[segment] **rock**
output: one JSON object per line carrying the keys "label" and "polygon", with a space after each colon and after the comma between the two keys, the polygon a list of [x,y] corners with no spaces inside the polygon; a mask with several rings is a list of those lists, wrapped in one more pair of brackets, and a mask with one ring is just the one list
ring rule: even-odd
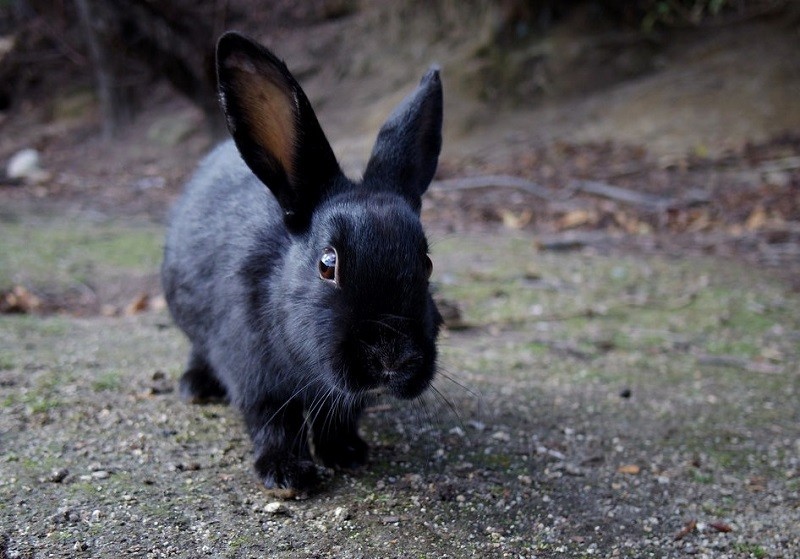
{"label": "rock", "polygon": [[69,470],[65,468],[61,468],[57,469],[54,469],[51,473],[47,478],[47,481],[54,483],[61,483],[69,474]]}
{"label": "rock", "polygon": [[333,520],[338,523],[346,521],[351,519],[352,514],[348,508],[340,506],[333,510],[332,515]]}
{"label": "rock", "polygon": [[6,175],[11,179],[20,179],[31,184],[39,184],[46,181],[50,178],[50,174],[42,169],[40,155],[37,150],[31,148],[27,148],[19,151],[12,155],[7,164],[6,169]]}
{"label": "rock", "polygon": [[277,501],[274,501],[269,503],[264,506],[264,512],[265,512],[274,516],[291,516],[291,511],[287,506],[281,502]]}

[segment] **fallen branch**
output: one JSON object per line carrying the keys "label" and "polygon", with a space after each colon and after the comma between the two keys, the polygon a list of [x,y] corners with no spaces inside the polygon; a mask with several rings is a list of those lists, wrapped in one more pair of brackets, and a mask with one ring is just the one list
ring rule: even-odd
{"label": "fallen branch", "polygon": [[756,170],[761,173],[767,173],[787,171],[795,170],[800,168],[800,156],[793,156],[767,161],[758,166]]}
{"label": "fallen branch", "polygon": [[572,179],[569,184],[570,188],[573,192],[581,192],[602,197],[636,206],[655,212],[662,212],[667,210],[694,206],[700,204],[707,204],[710,200],[706,193],[694,191],[686,198],[668,198],[634,191],[598,181],[577,179]]}
{"label": "fallen branch", "polygon": [[705,192],[693,191],[685,198],[664,197],[642,193],[594,180],[574,179],[569,181],[569,188],[567,192],[557,194],[540,184],[518,177],[507,175],[484,175],[479,176],[455,178],[435,181],[431,184],[431,191],[450,191],[491,188],[510,188],[520,190],[549,202],[561,202],[580,192],[610,199],[619,202],[637,206],[650,211],[657,212],[709,203],[710,199]]}
{"label": "fallen branch", "polygon": [[727,355],[721,355],[701,354],[696,356],[697,363],[701,365],[725,367],[729,367],[756,373],[773,374],[782,372],[779,366],[770,364],[765,362],[755,361],[735,356]]}
{"label": "fallen branch", "polygon": [[573,357],[580,360],[587,361],[591,360],[597,356],[593,353],[583,349],[572,343],[544,338],[532,338],[527,340],[530,344],[540,345],[555,353],[561,354]]}
{"label": "fallen branch", "polygon": [[671,199],[661,197],[648,194],[644,194],[598,181],[573,179],[569,184],[572,190],[578,192],[582,192],[607,198],[617,201],[639,206],[655,210],[659,210],[669,206]]}
{"label": "fallen branch", "polygon": [[542,235],[537,238],[534,243],[537,249],[541,251],[563,252],[582,249],[588,246],[595,246],[604,243],[610,243],[618,240],[618,236],[602,232],[596,232],[592,231],[586,232],[574,231],[565,234],[549,235]]}
{"label": "fallen branch", "polygon": [[541,185],[522,178],[508,175],[485,175],[480,176],[456,178],[434,181],[431,185],[431,190],[447,191],[491,188],[496,187],[518,189],[548,201],[555,201],[563,199],[555,195],[551,191]]}

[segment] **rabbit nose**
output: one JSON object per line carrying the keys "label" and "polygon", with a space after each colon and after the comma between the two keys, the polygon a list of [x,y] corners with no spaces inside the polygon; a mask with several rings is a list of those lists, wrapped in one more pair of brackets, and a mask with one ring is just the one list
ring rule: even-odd
{"label": "rabbit nose", "polygon": [[413,367],[415,360],[414,356],[409,354],[394,356],[389,354],[380,360],[383,367],[382,375],[387,380],[406,375]]}

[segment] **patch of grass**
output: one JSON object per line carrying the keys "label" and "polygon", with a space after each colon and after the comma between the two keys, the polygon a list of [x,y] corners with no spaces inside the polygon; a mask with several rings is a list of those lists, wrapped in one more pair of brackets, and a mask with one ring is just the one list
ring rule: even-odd
{"label": "patch of grass", "polygon": [[767,552],[760,545],[747,542],[733,544],[733,549],[738,552],[747,554],[748,556],[756,559],[760,559],[767,556]]}
{"label": "patch of grass", "polygon": [[475,460],[479,460],[482,466],[491,469],[502,471],[508,471],[514,462],[512,457],[501,452],[491,452],[493,453],[480,455],[480,454],[475,455]]}
{"label": "patch of grass", "polygon": [[7,395],[2,402],[2,407],[6,408],[10,408],[17,405],[23,405],[32,414],[43,414],[60,407],[64,405],[64,401],[55,394],[51,389],[44,387],[36,387],[38,388],[15,392]]}
{"label": "patch of grass", "polygon": [[711,474],[703,472],[696,470],[692,470],[690,475],[692,479],[695,483],[706,484],[710,484],[714,482],[714,478]]}
{"label": "patch of grass", "polygon": [[26,403],[32,414],[44,414],[61,406],[65,403],[59,399],[43,396],[33,395],[33,397]]}
{"label": "patch of grass", "polygon": [[51,222],[23,223],[0,222],[0,288],[16,284],[28,284],[35,287],[68,286],[95,281],[97,275],[135,271],[151,272],[157,269],[162,254],[163,230],[155,225],[129,226],[94,224],[72,221],[55,220]]}
{"label": "patch of grass", "polygon": [[228,556],[233,557],[238,557],[237,552],[243,549],[246,549],[254,545],[253,539],[247,535],[241,535],[233,538],[228,542],[227,547]]}
{"label": "patch of grass", "polygon": [[18,343],[25,341],[28,337],[39,336],[44,338],[61,337],[71,333],[73,326],[67,318],[56,316],[48,317],[44,319],[34,315],[0,315],[0,330],[7,339],[11,339],[16,338]]}
{"label": "patch of grass", "polygon": [[110,370],[112,371],[107,371],[98,376],[92,383],[92,389],[97,392],[108,391],[115,391],[121,388],[123,373],[117,370]]}
{"label": "patch of grass", "polygon": [[13,369],[17,366],[14,358],[10,352],[0,351],[0,371],[5,370],[9,370]]}

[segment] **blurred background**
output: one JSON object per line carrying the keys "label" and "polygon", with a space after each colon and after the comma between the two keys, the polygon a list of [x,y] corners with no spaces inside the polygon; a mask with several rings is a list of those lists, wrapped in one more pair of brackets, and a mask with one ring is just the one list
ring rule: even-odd
{"label": "blurred background", "polygon": [[[612,245],[637,249],[690,250],[738,257],[795,277],[800,253],[800,2],[785,0],[460,0],[310,0],[305,2],[236,0],[0,0],[0,216],[8,222],[30,215],[164,221],[168,208],[201,155],[226,135],[215,92],[213,61],[214,40],[225,30],[238,29],[265,43],[284,59],[307,92],[344,168],[354,176],[361,171],[381,122],[432,63],[441,65],[445,91],[445,143],[437,178],[425,202],[424,217],[430,226],[448,232],[486,228],[531,231],[543,251]],[[38,284],[9,270],[0,279],[6,296],[21,285]],[[39,298],[56,307],[74,305],[38,286]],[[91,313],[103,306],[93,286]]]}

